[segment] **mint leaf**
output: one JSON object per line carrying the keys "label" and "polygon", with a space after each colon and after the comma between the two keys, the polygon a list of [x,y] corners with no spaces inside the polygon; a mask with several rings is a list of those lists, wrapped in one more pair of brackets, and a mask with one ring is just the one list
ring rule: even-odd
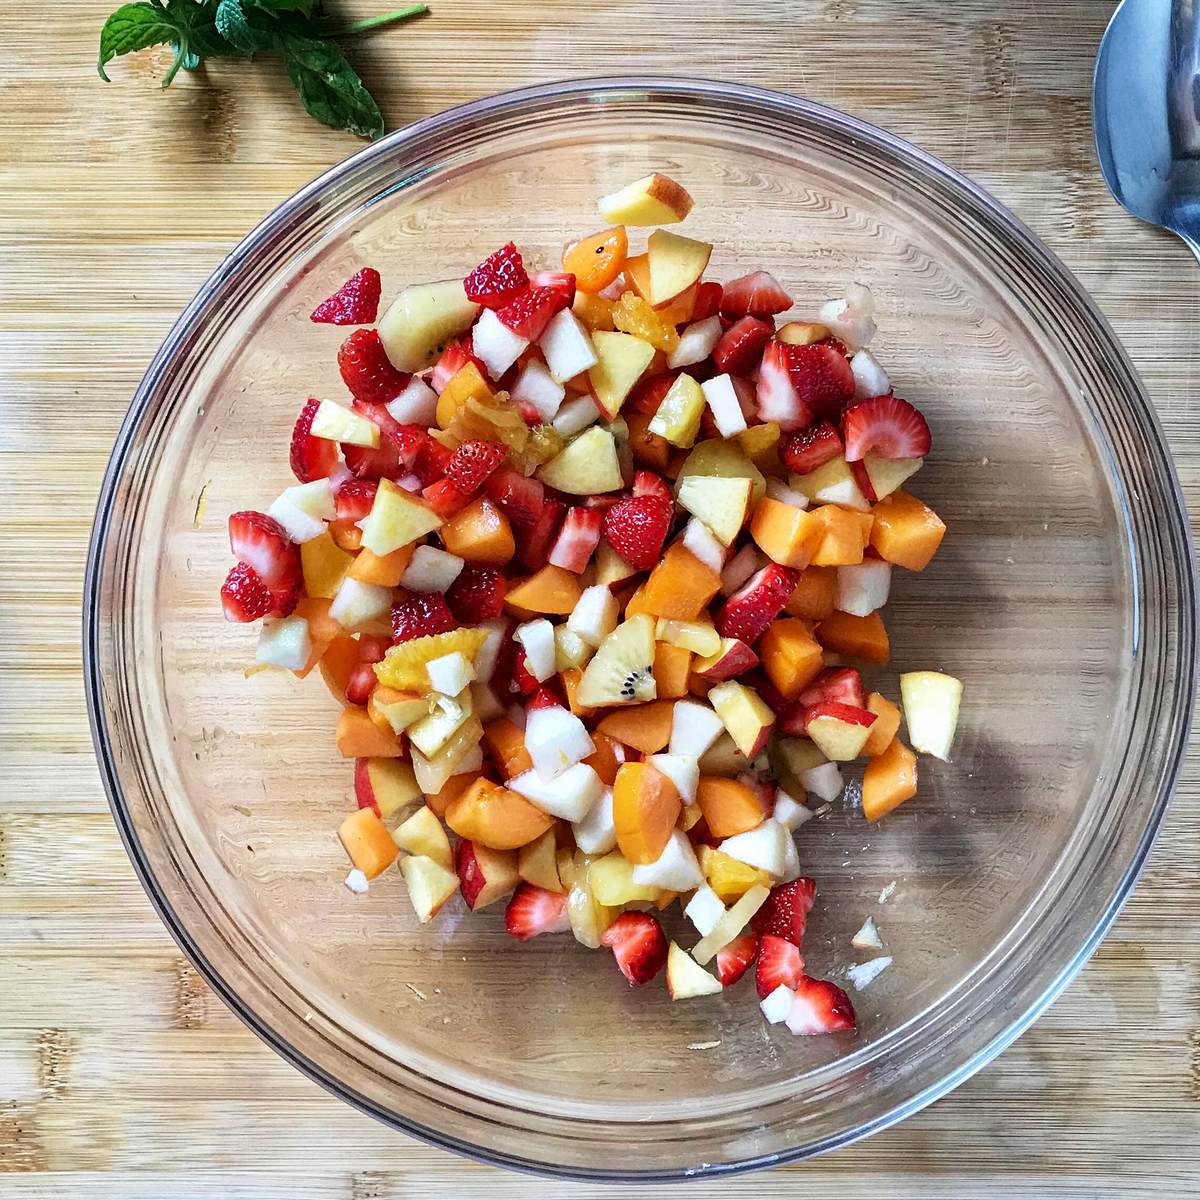
{"label": "mint leaf", "polygon": [[251,55],[261,50],[269,48],[271,44],[271,35],[262,33],[254,28],[243,8],[241,0],[220,0],[215,13],[215,28],[222,38],[234,49],[242,54]]}
{"label": "mint leaf", "polygon": [[297,12],[306,17],[311,17],[314,7],[314,0],[249,0],[255,7],[272,12]]}
{"label": "mint leaf", "polygon": [[291,79],[307,111],[317,119],[334,128],[343,128],[366,138],[380,137],[384,131],[383,117],[376,103],[336,44],[293,32],[284,32],[277,38],[277,45]]}
{"label": "mint leaf", "polygon": [[178,36],[178,29],[168,12],[150,3],[126,3],[108,17],[101,31],[97,69],[101,79],[110,82],[104,68],[112,58],[161,44],[174,44]]}

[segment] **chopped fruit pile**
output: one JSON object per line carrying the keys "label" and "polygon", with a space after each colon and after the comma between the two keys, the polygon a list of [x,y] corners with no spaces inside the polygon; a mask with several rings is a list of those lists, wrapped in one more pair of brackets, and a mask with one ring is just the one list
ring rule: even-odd
{"label": "chopped fruit pile", "polygon": [[[291,437],[292,485],[264,512],[236,512],[228,523],[235,564],[221,592],[228,620],[264,620],[255,667],[319,672],[343,708],[334,734],[338,752],[352,761],[358,806],[339,827],[357,892],[397,860],[419,920],[428,922],[457,890],[471,911],[505,902],[505,927],[516,940],[567,931],[589,948],[607,947],[632,986],[664,973],[673,1000],[715,993],[751,974],[767,1019],[801,1035],[854,1029],[855,1014],[843,990],[809,974],[800,947],[817,886],[803,875],[795,831],[812,816],[808,795],[827,805],[844,794],[843,765],[863,758],[862,813],[872,823],[917,793],[917,757],[899,738],[901,707],[865,683],[858,667],[887,664],[890,640],[881,616],[895,567],[920,572],[936,553],[946,527],[906,486],[931,448],[930,428],[864,347],[875,331],[870,294],[856,286],[803,319],[783,319],[794,299],[762,269],[723,285],[706,277],[712,245],[659,227],[634,254],[627,227],[678,223],[693,203],[675,181],[653,174],[600,201],[608,227],[568,245],[559,270],[534,272],[509,242],[459,279],[406,287],[377,322],[380,276],[367,268],[313,312],[317,323],[361,323],[336,353],[351,403],[304,402]],[[947,758],[963,689],[955,678],[925,670],[900,676],[900,697],[913,749]],[[686,920],[700,937],[689,952],[662,929]]]}

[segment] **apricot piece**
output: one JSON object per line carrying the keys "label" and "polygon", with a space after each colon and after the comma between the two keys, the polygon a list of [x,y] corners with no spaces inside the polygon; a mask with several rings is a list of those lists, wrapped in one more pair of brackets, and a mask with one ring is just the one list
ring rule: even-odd
{"label": "apricot piece", "polygon": [[656,683],[657,696],[663,700],[682,698],[688,694],[688,681],[693,659],[693,652],[683,647],[664,642],[656,642],[653,672]]}
{"label": "apricot piece", "polygon": [[863,618],[835,610],[832,615],[819,623],[815,630],[815,637],[827,650],[872,663],[883,664],[888,662],[890,655],[890,642],[880,614],[876,611]]}
{"label": "apricot piece", "polygon": [[525,746],[523,731],[509,717],[499,717],[484,726],[483,740],[485,749],[489,753],[497,768],[507,780],[532,769],[532,761]]}
{"label": "apricot piece", "polygon": [[778,691],[788,699],[795,697],[823,668],[822,649],[807,623],[797,618],[783,618],[775,620],[763,636],[759,645],[759,654],[767,675]]}
{"label": "apricot piece", "polygon": [[567,247],[563,254],[562,265],[564,271],[575,275],[577,289],[582,292],[593,293],[599,292],[613,282],[623,267],[628,249],[627,233],[623,226],[617,226],[583,238]]}
{"label": "apricot piece", "polygon": [[381,557],[368,549],[363,548],[353,560],[347,571],[349,577],[365,584],[386,587],[397,587],[413,556],[416,543],[411,543]]}
{"label": "apricot piece", "polygon": [[660,473],[666,468],[671,456],[672,446],[666,439],[648,429],[653,414],[642,413],[627,407],[621,413],[629,429],[628,443],[635,462],[642,466]]}
{"label": "apricot piece", "polygon": [[674,702],[670,700],[658,700],[615,710],[601,720],[596,727],[598,731],[645,754],[654,754],[664,749],[670,741],[674,707]]}
{"label": "apricot piece", "polygon": [[346,707],[338,720],[335,738],[339,753],[345,758],[399,757],[402,753],[399,741],[391,730],[383,730],[375,723],[364,708]]}
{"label": "apricot piece", "polygon": [[715,838],[724,839],[757,827],[766,816],[759,794],[756,790],[738,780],[715,776],[702,776],[699,781],[697,799],[709,829]]}
{"label": "apricot piece", "polygon": [[345,817],[338,830],[338,835],[354,866],[362,872],[368,880],[376,877],[394,861],[398,853],[398,847],[391,834],[373,809],[367,807],[358,809]]}
{"label": "apricot piece", "polygon": [[596,708],[580,704],[578,700],[578,692],[583,673],[580,668],[568,668],[560,672],[560,676],[568,703],[569,710],[575,715],[584,718],[594,715]]}
{"label": "apricot piece", "polygon": [[518,793],[480,777],[446,807],[445,821],[459,836],[498,850],[516,849],[533,841],[554,826],[554,818],[540,810]]}
{"label": "apricot piece", "polygon": [[505,602],[513,607],[530,613],[564,615],[572,612],[581,594],[578,575],[557,566],[547,565],[510,589],[505,596]]}
{"label": "apricot piece", "polygon": [[831,567],[811,566],[801,571],[795,588],[784,609],[789,615],[812,621],[820,621],[833,614],[836,591],[836,570]]}
{"label": "apricot piece", "polygon": [[595,749],[592,755],[585,759],[585,763],[593,768],[605,786],[612,787],[623,758],[618,756],[616,740],[597,730],[592,732],[592,739]]}
{"label": "apricot piece", "polygon": [[334,698],[341,704],[346,704],[346,688],[352,673],[359,663],[359,649],[357,641],[352,637],[343,633],[333,639],[321,657],[318,664],[323,679]]}
{"label": "apricot piece", "polygon": [[867,697],[866,706],[868,710],[876,715],[876,721],[872,724],[868,738],[862,752],[872,758],[879,756],[889,748],[899,729],[901,714],[898,706],[878,692],[873,692]]}
{"label": "apricot piece", "polygon": [[767,556],[780,565],[800,569],[807,567],[826,536],[826,524],[814,514],[777,500],[764,496],[755,507],[750,524],[751,535]]}
{"label": "apricot piece", "polygon": [[447,551],[473,563],[484,565],[501,566],[510,561],[515,552],[515,542],[510,523],[504,513],[488,497],[478,497],[444,523],[439,531]]}
{"label": "apricot piece", "polygon": [[920,500],[901,490],[896,490],[877,504],[873,512],[874,520],[870,535],[870,544],[884,560],[914,571],[924,570],[939,547],[947,527],[934,512]]}
{"label": "apricot piece", "polygon": [[346,635],[343,627],[328,614],[332,602],[327,598],[304,597],[296,604],[295,615],[302,617],[307,621],[311,648],[310,656],[304,667],[294,673],[300,678],[305,678],[322,659],[334,641]]}
{"label": "apricot piece", "polygon": [[654,616],[687,621],[695,620],[720,589],[720,576],[682,544],[678,543],[669,548],[647,578],[641,593],[641,610]]}
{"label": "apricot piece", "polygon": [[678,791],[668,778],[649,764],[626,762],[618,770],[613,787],[613,813],[619,849],[628,861],[635,864],[652,863],[660,857],[674,829],[682,807]]}
{"label": "apricot piece", "polygon": [[812,554],[811,563],[818,566],[854,565],[862,562],[863,554],[870,532],[869,524],[864,532],[863,516],[870,519],[871,514],[861,514],[829,503],[810,510],[809,516],[821,526],[821,537]]}
{"label": "apricot piece", "polygon": [[883,753],[871,759],[865,768],[862,789],[863,813],[868,821],[874,822],[917,793],[917,772],[915,755],[896,737]]}
{"label": "apricot piece", "polygon": [[476,780],[482,778],[482,772],[474,771],[451,776],[437,793],[425,797],[427,805],[440,819],[444,819],[448,806],[465,793]]}

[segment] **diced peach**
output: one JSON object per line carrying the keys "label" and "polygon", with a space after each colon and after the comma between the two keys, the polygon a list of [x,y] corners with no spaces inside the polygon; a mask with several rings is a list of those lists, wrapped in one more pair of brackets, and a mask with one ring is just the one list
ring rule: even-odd
{"label": "diced peach", "polygon": [[773,881],[766,872],[748,865],[713,847],[702,844],[698,851],[698,859],[708,885],[724,903],[729,904],[736,902],[753,886],[771,887]]}
{"label": "diced peach", "polygon": [[652,863],[660,857],[674,829],[682,806],[678,791],[668,778],[649,764],[640,762],[628,762],[619,767],[613,788],[613,812],[619,849],[628,861],[635,864]]}
{"label": "diced peach", "polygon": [[300,544],[300,555],[305,592],[309,598],[333,598],[354,561],[353,554],[339,547],[327,530],[318,536]]}
{"label": "diced peach", "polygon": [[628,247],[627,235],[624,226],[617,226],[583,238],[567,247],[562,258],[563,271],[575,274],[577,290],[587,293],[599,292],[615,280],[624,264]]}
{"label": "diced peach", "polygon": [[883,754],[891,744],[899,729],[901,715],[899,707],[880,693],[874,692],[867,697],[866,706],[869,711],[875,714],[877,719],[871,727],[869,736],[863,750],[866,755],[873,758]]}
{"label": "diced peach", "polygon": [[465,405],[472,398],[486,402],[493,400],[493,392],[473,361],[468,361],[450,379],[439,396],[436,408],[436,423],[442,429],[448,429],[459,408]]}
{"label": "diced peach", "polygon": [[578,692],[583,673],[580,668],[568,668],[560,672],[560,677],[568,703],[569,710],[577,716],[584,718],[594,715],[595,709],[589,706],[581,705],[578,700]]}
{"label": "diced peach", "polygon": [[518,863],[518,872],[521,879],[549,891],[560,892],[564,890],[557,867],[557,854],[556,831],[551,829],[519,850]]}
{"label": "diced peach", "polygon": [[609,787],[613,785],[618,770],[623,760],[619,758],[616,749],[616,740],[596,729],[591,735],[595,751],[584,761],[594,769],[604,785]]}
{"label": "diced peach", "polygon": [[507,780],[532,769],[532,761],[525,746],[523,731],[509,717],[500,717],[485,724],[483,739],[485,749],[495,763],[497,768]]}
{"label": "diced peach", "polygon": [[515,543],[510,523],[504,513],[487,497],[479,497],[446,521],[439,531],[447,551],[473,563],[497,566],[504,565],[512,558],[515,551]]}
{"label": "diced peach", "polygon": [[781,437],[781,427],[773,421],[748,427],[736,435],[735,439],[745,454],[754,464],[762,469],[764,463],[770,464],[773,460],[777,462],[779,457],[774,453]]}
{"label": "diced peach", "polygon": [[893,739],[886,750],[868,763],[865,769],[862,787],[863,812],[868,821],[874,822],[917,793],[917,771],[915,754],[896,738]]}
{"label": "diced peach", "polygon": [[914,571],[924,570],[939,547],[947,527],[934,512],[920,500],[901,490],[896,490],[875,506],[870,543],[884,560]]}
{"label": "diced peach", "polygon": [[758,791],[739,781],[718,776],[702,776],[699,781],[697,799],[711,834],[720,840],[753,829],[765,819],[766,814]]}
{"label": "diced peach", "polygon": [[417,543],[411,543],[381,557],[368,549],[363,548],[354,559],[347,572],[348,576],[362,583],[385,587],[397,587],[412,558]]}
{"label": "diced peach", "polygon": [[339,703],[346,704],[346,688],[352,673],[359,663],[359,650],[357,641],[352,637],[342,634],[333,639],[318,663],[321,674],[330,692]]}
{"label": "diced peach", "polygon": [[329,522],[327,530],[336,545],[343,550],[351,553],[356,552],[361,548],[362,530],[351,520]]}
{"label": "diced peach", "polygon": [[647,579],[642,592],[640,611],[645,611],[655,616],[686,621],[695,620],[720,588],[720,576],[681,544],[677,543],[669,548]]}
{"label": "diced peach", "polygon": [[393,732],[379,728],[363,708],[346,707],[338,720],[335,739],[339,753],[346,758],[398,757],[403,753],[399,741]]}
{"label": "diced peach", "polygon": [[[295,615],[302,617],[307,621],[311,648],[309,659],[305,666],[295,673],[298,678],[304,678],[316,667],[334,642],[345,635],[341,624],[329,616],[331,602],[328,598],[302,597],[296,606]],[[342,699],[344,703],[344,687]]]}
{"label": "diced peach", "polygon": [[695,310],[697,296],[700,285],[698,281],[664,304],[656,306],[656,311],[660,319],[664,324],[674,326],[691,321]]}
{"label": "diced peach", "polygon": [[579,577],[573,573],[557,566],[547,565],[510,589],[506,595],[506,602],[515,608],[538,614],[566,615],[572,612],[581,594]]}
{"label": "diced peach", "polygon": [[810,566],[801,572],[795,589],[784,608],[789,615],[812,621],[820,621],[833,614],[836,591],[836,570],[831,567]]}
{"label": "diced peach", "polygon": [[759,652],[766,674],[779,692],[787,698],[792,699],[819,673],[823,665],[822,647],[813,636],[810,627],[799,618],[781,618],[773,622],[761,639]]}
{"label": "diced peach", "polygon": [[446,808],[445,819],[450,828],[461,837],[498,850],[516,849],[533,841],[553,826],[554,819],[511,790],[480,777]]}
{"label": "diced peach", "polygon": [[813,565],[822,566],[851,565],[861,563],[870,532],[869,524],[864,532],[863,516],[870,520],[871,514],[861,514],[829,503],[810,510],[811,517],[821,525],[822,535],[813,553],[811,561]]}
{"label": "diced peach", "polygon": [[338,830],[339,837],[352,863],[369,881],[380,874],[397,858],[398,848],[391,834],[380,818],[371,807],[358,809],[344,818]]}
{"label": "diced peach", "polygon": [[646,605],[646,585],[642,582],[629,596],[625,604],[623,612],[626,619],[639,614],[645,614],[655,616]]}
{"label": "diced peach", "polygon": [[426,802],[430,808],[439,818],[444,819],[448,806],[465,793],[476,780],[483,777],[481,771],[473,771],[451,776],[439,791],[432,795],[425,795]]}
{"label": "diced peach", "polygon": [[660,435],[650,432],[648,427],[653,415],[626,408],[622,413],[629,430],[628,443],[635,462],[644,467],[659,472],[663,471],[669,461],[672,448],[670,443]]}
{"label": "diced peach", "polygon": [[640,255],[627,257],[623,265],[624,277],[638,295],[647,301],[651,301],[651,292],[648,254],[644,253]]}
{"label": "diced peach", "polygon": [[656,642],[653,672],[655,678],[657,695],[661,700],[669,700],[683,697],[688,694],[688,679],[694,654],[690,650],[664,642]]}
{"label": "diced peach", "polygon": [[827,535],[826,525],[814,514],[777,500],[764,496],[755,507],[750,525],[751,536],[767,556],[780,565],[801,569],[808,566],[814,554]]}
{"label": "diced peach", "polygon": [[835,610],[832,615],[818,624],[815,631],[816,638],[827,650],[872,663],[883,664],[888,662],[890,655],[889,639],[880,614],[876,611],[863,618]]}
{"label": "diced peach", "polygon": [[674,702],[670,700],[658,700],[615,710],[602,719],[597,726],[598,731],[645,754],[657,753],[666,747],[670,739],[674,707]]}

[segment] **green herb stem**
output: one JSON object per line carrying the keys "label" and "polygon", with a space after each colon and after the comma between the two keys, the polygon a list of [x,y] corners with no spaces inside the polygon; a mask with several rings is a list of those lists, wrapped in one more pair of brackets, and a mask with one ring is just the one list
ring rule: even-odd
{"label": "green herb stem", "polygon": [[327,38],[338,39],[359,34],[400,22],[428,13],[429,9],[426,4],[414,4],[407,7],[372,17],[365,18],[340,27],[321,30],[321,35]]}

